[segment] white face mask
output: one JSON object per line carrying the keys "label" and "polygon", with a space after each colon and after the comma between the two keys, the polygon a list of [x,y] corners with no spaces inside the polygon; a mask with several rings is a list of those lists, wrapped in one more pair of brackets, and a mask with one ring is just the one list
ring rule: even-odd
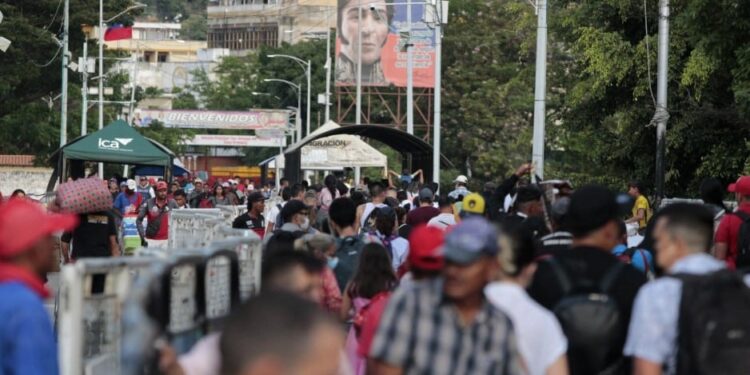
{"label": "white face mask", "polygon": [[305,231],[307,231],[309,228],[310,222],[308,217],[304,217],[304,219],[302,223],[300,224],[300,228]]}

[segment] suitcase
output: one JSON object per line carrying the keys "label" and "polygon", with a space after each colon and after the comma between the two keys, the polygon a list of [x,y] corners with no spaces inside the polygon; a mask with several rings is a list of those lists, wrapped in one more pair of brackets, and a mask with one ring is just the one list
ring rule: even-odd
{"label": "suitcase", "polygon": [[57,192],[57,199],[61,212],[80,214],[110,210],[113,206],[113,199],[106,182],[101,179],[96,177],[81,179],[64,183],[59,186]]}

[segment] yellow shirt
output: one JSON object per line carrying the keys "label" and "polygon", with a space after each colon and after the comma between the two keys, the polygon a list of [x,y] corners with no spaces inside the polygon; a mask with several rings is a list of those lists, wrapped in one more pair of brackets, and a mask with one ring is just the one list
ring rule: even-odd
{"label": "yellow shirt", "polygon": [[644,219],[639,221],[639,229],[642,229],[646,227],[650,210],[649,203],[645,196],[640,195],[636,200],[632,210],[632,217],[636,217],[639,210],[644,209]]}

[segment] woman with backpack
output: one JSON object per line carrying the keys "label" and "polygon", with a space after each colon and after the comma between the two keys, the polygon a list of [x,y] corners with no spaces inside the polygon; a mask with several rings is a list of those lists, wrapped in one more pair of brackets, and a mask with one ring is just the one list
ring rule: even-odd
{"label": "woman with backpack", "polygon": [[364,317],[370,305],[388,297],[390,293],[399,283],[391,265],[391,260],[384,247],[376,243],[371,243],[364,246],[361,252],[357,269],[352,279],[347,285],[343,295],[343,300],[340,315],[343,320],[347,321],[351,318],[352,324],[346,341],[346,352],[356,375],[366,374],[366,358],[358,354],[357,350],[359,345],[360,333],[361,328],[364,324]]}
{"label": "woman with backpack", "polygon": [[395,210],[389,206],[384,206],[375,209],[375,224],[373,230],[369,231],[367,235],[383,245],[391,259],[393,270],[397,271],[401,265],[405,262],[409,251],[409,242],[404,238],[399,236],[399,230],[397,216]]}

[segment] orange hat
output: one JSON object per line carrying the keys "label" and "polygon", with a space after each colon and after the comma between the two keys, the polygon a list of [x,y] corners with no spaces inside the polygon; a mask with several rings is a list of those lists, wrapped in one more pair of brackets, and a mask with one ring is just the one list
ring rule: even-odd
{"label": "orange hat", "polygon": [[20,254],[29,249],[44,237],[57,232],[72,230],[79,223],[76,215],[48,214],[38,204],[25,200],[13,200],[0,207],[0,258],[7,259]]}
{"label": "orange hat", "polygon": [[436,271],[442,269],[444,264],[444,260],[440,250],[444,241],[444,231],[438,228],[423,225],[412,230],[409,236],[409,244],[410,248],[408,256],[408,261],[412,268],[428,271]]}

